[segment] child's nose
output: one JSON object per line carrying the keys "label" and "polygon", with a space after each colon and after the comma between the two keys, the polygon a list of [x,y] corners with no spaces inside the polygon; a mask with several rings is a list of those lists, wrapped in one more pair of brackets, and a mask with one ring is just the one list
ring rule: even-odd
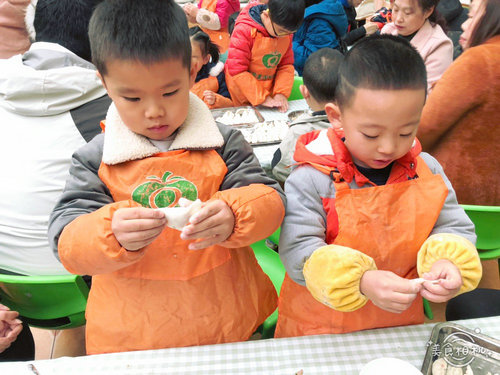
{"label": "child's nose", "polygon": [[395,152],[396,146],[394,142],[389,140],[387,140],[379,143],[378,148],[378,152],[384,155],[391,155]]}
{"label": "child's nose", "polygon": [[163,106],[160,105],[155,103],[152,103],[147,107],[146,112],[145,114],[146,118],[156,118],[161,117],[165,115],[165,111],[163,107]]}

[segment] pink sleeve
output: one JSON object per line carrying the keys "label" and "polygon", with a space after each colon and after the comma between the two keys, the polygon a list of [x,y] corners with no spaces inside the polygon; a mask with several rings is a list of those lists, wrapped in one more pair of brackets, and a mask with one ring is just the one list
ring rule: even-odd
{"label": "pink sleeve", "polygon": [[221,27],[222,28],[224,28],[228,26],[228,20],[231,14],[238,11],[239,9],[239,1],[237,6],[235,6],[234,1],[222,0],[218,0],[217,3],[215,13],[218,15]]}

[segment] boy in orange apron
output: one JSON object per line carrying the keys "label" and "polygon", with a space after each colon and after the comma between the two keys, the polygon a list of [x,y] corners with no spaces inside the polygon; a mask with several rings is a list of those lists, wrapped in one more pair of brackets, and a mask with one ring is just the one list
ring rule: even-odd
{"label": "boy in orange apron", "polygon": [[455,194],[439,163],[429,155],[423,152],[415,137],[426,95],[426,70],[421,57],[405,40],[384,36],[367,37],[351,49],[341,64],[335,103],[328,103],[325,108],[330,122],[340,121],[342,128],[317,131],[299,137],[294,158],[299,165],[288,178],[285,187],[288,202],[280,240],[280,254],[287,271],[279,301],[279,316],[276,337],[348,332],[374,328],[423,323],[422,296],[433,302],[444,302],[455,295],[476,288],[481,276],[481,265],[474,243],[476,238],[473,225],[457,202]]}
{"label": "boy in orange apron", "polygon": [[[205,104],[189,91],[196,74],[192,66],[190,43],[186,19],[180,7],[172,0],[125,0],[118,2],[101,2],[92,16],[89,31],[94,62],[104,85],[113,101],[106,118],[105,131],[75,153],[66,188],[51,217],[49,233],[54,249],[58,248],[61,262],[72,273],[93,275],[93,283],[86,310],[87,323],[86,340],[88,354],[221,343],[246,340],[276,307],[277,297],[272,283],[260,268],[249,245],[269,235],[279,226],[284,214],[284,198],[276,182],[265,175],[251,149],[240,133],[230,128],[216,124]],[[199,199],[204,203],[181,230],[176,230],[160,208],[177,207],[181,197],[191,201]],[[128,32],[115,34],[117,28]]]}
{"label": "boy in orange apron", "polygon": [[275,107],[284,113],[288,108],[287,99],[292,91],[294,72],[293,61],[292,34],[300,25],[303,19],[304,11],[304,5],[303,0],[270,0],[268,4],[250,3],[241,12],[236,21],[229,45],[228,56],[225,66],[226,81],[234,106],[240,106],[245,105]]}

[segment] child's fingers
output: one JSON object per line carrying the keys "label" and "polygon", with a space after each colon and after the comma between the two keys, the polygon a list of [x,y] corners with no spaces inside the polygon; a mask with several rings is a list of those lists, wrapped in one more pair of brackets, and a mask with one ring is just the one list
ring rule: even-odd
{"label": "child's fingers", "polygon": [[21,324],[19,324],[15,326],[7,333],[6,339],[14,341],[22,330],[23,329],[23,325]]}
{"label": "child's fingers", "polygon": [[211,201],[206,203],[205,203],[201,209],[197,212],[191,216],[189,220],[190,224],[196,225],[199,224],[209,218],[212,217],[221,211],[222,207],[220,203],[220,201]]}
{"label": "child's fingers", "polygon": [[167,222],[167,219],[165,217],[157,219],[139,219],[127,220],[120,223],[120,229],[124,232],[138,232],[152,230],[156,229],[163,228]]}
{"label": "child's fingers", "polygon": [[153,220],[164,219],[165,217],[164,213],[160,210],[153,209],[141,207],[134,207],[132,208],[125,208],[119,209],[113,214],[113,218],[112,220],[115,225],[118,222],[122,223],[128,221],[132,220],[153,219]]}
{"label": "child's fingers", "polygon": [[425,298],[431,302],[439,303],[444,302],[445,302],[450,299],[449,291],[447,295],[438,295],[433,293],[426,289],[422,289],[422,291],[420,293],[423,298]]}
{"label": "child's fingers", "polygon": [[16,319],[19,315],[20,314],[16,311],[6,310],[1,310],[0,313],[0,320],[2,320],[10,323],[12,321]]}
{"label": "child's fingers", "polygon": [[134,244],[147,242],[157,237],[163,230],[165,226],[156,227],[151,229],[140,231],[122,233],[119,238],[120,243],[125,243],[129,245]]}
{"label": "child's fingers", "polygon": [[224,237],[220,235],[216,235],[211,237],[200,240],[189,244],[189,249],[192,250],[200,250],[214,245],[222,242]]}

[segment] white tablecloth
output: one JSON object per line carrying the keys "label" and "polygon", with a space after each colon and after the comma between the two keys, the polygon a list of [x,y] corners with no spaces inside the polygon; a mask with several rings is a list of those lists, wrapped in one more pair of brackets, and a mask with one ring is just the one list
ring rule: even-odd
{"label": "white tablecloth", "polygon": [[[294,375],[299,369],[304,369],[304,375],[357,374],[364,364],[378,357],[395,357],[407,361],[419,369],[421,368],[431,333],[434,324],[418,325],[365,331],[348,334],[309,336],[292,338],[260,340],[237,343],[194,347],[120,353],[30,362],[36,366],[40,375],[149,375],[153,374],[198,375],[246,374],[265,375]],[[495,317],[460,321],[455,322],[471,329],[480,329],[482,333],[498,339],[500,335],[500,316]],[[33,375],[28,369],[28,363],[0,363],[0,374]]]}

